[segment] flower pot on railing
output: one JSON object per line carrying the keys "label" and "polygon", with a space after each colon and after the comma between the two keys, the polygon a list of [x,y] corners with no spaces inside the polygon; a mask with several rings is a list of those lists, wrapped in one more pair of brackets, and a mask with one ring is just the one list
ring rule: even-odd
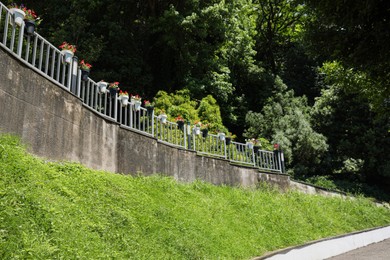
{"label": "flower pot on railing", "polygon": [[25,34],[28,36],[33,36],[35,31],[36,24],[34,20],[25,20]]}
{"label": "flower pot on railing", "polygon": [[179,120],[179,121],[176,122],[177,124],[178,129],[182,131],[184,130],[184,121]]}
{"label": "flower pot on railing", "polygon": [[231,143],[232,138],[230,137],[226,137],[225,141],[226,139],[226,145],[230,145]]}
{"label": "flower pot on railing", "polygon": [[208,129],[203,129],[202,132],[202,136],[203,138],[207,138],[208,134]]}
{"label": "flower pot on railing", "polygon": [[167,115],[165,114],[161,114],[160,113],[159,118],[161,122],[161,123],[165,124],[167,121]]}
{"label": "flower pot on railing", "polygon": [[73,52],[69,50],[61,50],[62,58],[62,62],[65,64],[66,63],[70,64],[72,61],[73,55],[74,57],[74,52]]}
{"label": "flower pot on railing", "polygon": [[246,145],[248,149],[253,149],[254,145],[252,142],[246,142]]}
{"label": "flower pot on railing", "polygon": [[153,116],[154,106],[148,106],[146,107],[148,116],[151,117]]}
{"label": "flower pot on railing", "polygon": [[107,82],[100,82],[98,83],[99,93],[103,94],[107,92],[107,88],[108,84]]}
{"label": "flower pot on railing", "polygon": [[13,18],[11,22],[12,25],[17,24],[15,25],[21,26],[23,23],[25,15],[26,15],[24,11],[18,8],[12,8],[9,10],[12,15]]}
{"label": "flower pot on railing", "polygon": [[122,107],[124,107],[128,105],[129,103],[129,96],[120,96],[120,100]]}
{"label": "flower pot on railing", "polygon": [[200,127],[194,127],[193,129],[193,133],[196,135],[200,135],[201,132]]}
{"label": "flower pot on railing", "polygon": [[88,69],[89,70],[85,69],[81,69],[81,80],[83,81],[87,81],[89,76],[90,70]]}
{"label": "flower pot on railing", "polygon": [[142,102],[140,101],[142,100],[134,100],[134,107],[136,111],[139,111],[141,107]]}
{"label": "flower pot on railing", "polygon": [[118,88],[109,88],[109,92],[111,97],[114,98],[116,95],[118,91]]}
{"label": "flower pot on railing", "polygon": [[109,88],[109,92],[111,97],[115,97],[118,91],[116,88]]}
{"label": "flower pot on railing", "polygon": [[218,135],[217,135],[220,140],[223,141],[225,140],[225,133],[218,133]]}

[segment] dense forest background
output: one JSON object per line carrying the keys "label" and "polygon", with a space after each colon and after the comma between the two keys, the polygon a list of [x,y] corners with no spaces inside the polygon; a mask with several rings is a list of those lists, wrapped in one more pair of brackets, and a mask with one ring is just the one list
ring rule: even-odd
{"label": "dense forest background", "polygon": [[356,192],[363,192],[378,198],[389,200],[390,174],[390,14],[390,1],[384,0],[303,0],[299,1],[289,0],[126,0],[119,1],[99,0],[61,0],[31,1],[25,0],[24,4],[35,10],[43,20],[38,29],[39,33],[58,47],[64,41],[77,45],[77,56],[93,65],[91,76],[94,80],[119,81],[121,88],[158,102],[175,102],[180,106],[198,109],[204,102],[219,109],[209,110],[203,106],[203,112],[216,111],[221,113],[221,124],[237,135],[237,139],[253,138],[280,143],[286,155],[288,173],[294,177],[331,188],[336,188]]}

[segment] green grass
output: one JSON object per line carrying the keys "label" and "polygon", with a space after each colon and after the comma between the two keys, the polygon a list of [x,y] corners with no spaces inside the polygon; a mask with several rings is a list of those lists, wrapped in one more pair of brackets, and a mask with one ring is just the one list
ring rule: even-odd
{"label": "green grass", "polygon": [[68,259],[199,259],[247,259],[273,250],[303,243],[308,241],[372,227],[390,224],[390,210],[374,206],[368,199],[360,198],[355,200],[304,195],[296,192],[281,193],[266,186],[255,189],[245,189],[222,186],[217,187],[199,181],[189,184],[180,184],[170,178],[160,176],[146,177],[134,177],[91,170],[74,163],[59,163],[47,162],[26,153],[16,137],[2,135],[0,139],[0,259],[16,259],[20,258],[45,259],[61,258]]}

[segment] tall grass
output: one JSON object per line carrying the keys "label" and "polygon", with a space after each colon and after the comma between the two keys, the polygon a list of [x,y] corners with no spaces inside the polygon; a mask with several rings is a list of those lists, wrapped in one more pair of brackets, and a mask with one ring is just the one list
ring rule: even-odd
{"label": "tall grass", "polygon": [[377,207],[363,197],[356,200],[305,195],[295,192],[281,193],[266,186],[255,189],[245,189],[222,186],[217,187],[199,181],[189,184],[180,184],[170,178],[160,176],[146,177],[133,177],[88,169],[79,164],[47,162],[27,154],[17,138],[3,135],[0,139],[0,259],[20,258],[47,259],[57,258],[72,259],[80,258],[85,259],[195,259],[199,258],[214,259],[246,259],[277,249],[325,237],[382,225],[390,224],[390,210]]}

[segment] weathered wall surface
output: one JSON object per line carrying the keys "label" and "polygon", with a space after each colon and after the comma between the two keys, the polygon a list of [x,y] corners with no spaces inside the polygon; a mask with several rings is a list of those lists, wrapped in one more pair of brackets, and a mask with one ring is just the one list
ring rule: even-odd
{"label": "weathered wall surface", "polygon": [[285,190],[294,187],[302,191],[311,192],[310,188],[292,184],[288,175],[259,173],[255,168],[233,165],[227,160],[199,156],[195,152],[182,149],[160,142],[154,138],[128,129],[107,118],[101,116],[84,106],[80,100],[27,65],[19,61],[0,47],[0,132],[12,133],[21,137],[24,142],[28,144],[30,152],[42,157],[54,160],[63,160],[76,161],[95,169],[102,169],[114,172],[135,174],[140,173],[147,175],[158,173],[172,176],[179,181],[190,182],[199,179],[215,184],[224,184],[234,186],[254,186],[262,181],[270,183]]}
{"label": "weathered wall surface", "polygon": [[65,160],[78,161],[90,167],[116,171],[116,163],[112,163],[117,157],[117,125],[102,119],[89,110],[84,108],[79,99],[48,80],[16,60],[0,49],[0,131],[17,134],[28,144],[30,149],[34,154],[56,160]]}
{"label": "weathered wall surface", "polygon": [[221,184],[247,186],[253,186],[258,183],[260,175],[257,169],[235,166],[224,160],[199,156],[194,152],[178,148],[162,143],[151,137],[126,129],[109,119],[100,116],[82,104],[78,98],[52,82],[23,63],[15,59],[9,54],[0,49],[0,131],[19,135],[29,146],[29,150],[36,155],[55,160],[65,160],[76,161],[93,168],[125,173],[141,173],[147,175],[155,173],[161,173],[169,175],[180,181],[188,182],[200,179],[216,184]]}
{"label": "weathered wall surface", "polygon": [[255,168],[233,165],[226,160],[200,156],[195,153],[163,143],[152,137],[125,128],[108,118],[99,115],[82,104],[80,99],[46,78],[24,63],[19,61],[0,47],[0,132],[12,133],[21,137],[23,141],[29,145],[29,151],[37,155],[53,160],[65,160],[79,162],[91,168],[123,173],[148,175],[158,173],[173,176],[177,181],[190,182],[197,179],[220,185],[242,186],[247,187],[256,185],[260,182],[267,182],[286,190],[292,188],[306,193],[335,195],[333,193],[300,183],[291,181],[289,175],[260,173]]}

